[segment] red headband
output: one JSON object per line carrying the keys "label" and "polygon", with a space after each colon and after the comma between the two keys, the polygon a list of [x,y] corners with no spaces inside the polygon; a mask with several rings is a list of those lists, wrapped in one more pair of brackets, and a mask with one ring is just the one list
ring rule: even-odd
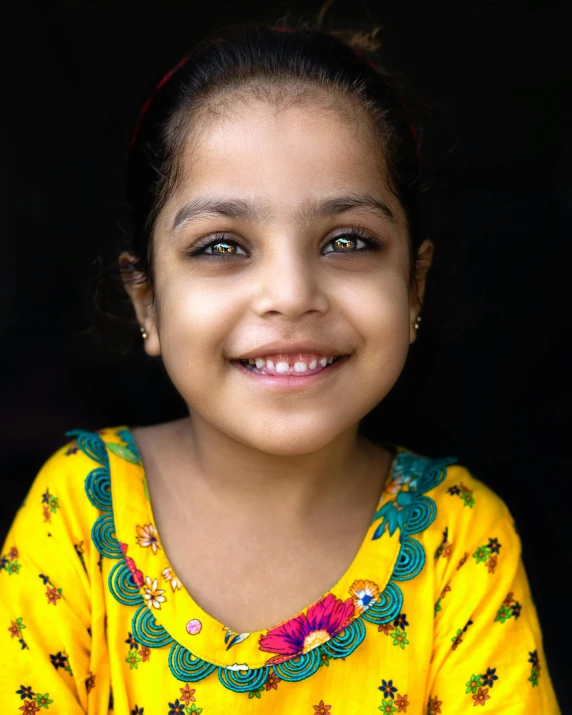
{"label": "red headband", "polygon": [[[198,49],[193,51],[181,59],[178,64],[166,73],[161,79],[150,96],[143,105],[135,128],[131,140],[131,146],[135,141],[142,121],[150,105],[159,91],[175,73],[185,65],[190,58],[204,51],[210,47],[224,41],[221,37],[206,41],[205,45]],[[417,130],[415,126],[406,120],[412,136],[416,149],[416,155],[418,163],[418,174],[421,175],[422,169],[422,164],[421,155],[419,149],[419,139]],[[277,26],[270,28],[276,31],[287,32],[294,32],[294,28]],[[396,99],[404,111],[407,114],[407,107],[401,99],[396,97]],[[396,89],[384,77],[383,81],[391,90]],[[377,72],[377,68],[372,61],[366,60],[368,65],[370,66]],[[356,55],[365,60],[361,52],[353,50]]]}

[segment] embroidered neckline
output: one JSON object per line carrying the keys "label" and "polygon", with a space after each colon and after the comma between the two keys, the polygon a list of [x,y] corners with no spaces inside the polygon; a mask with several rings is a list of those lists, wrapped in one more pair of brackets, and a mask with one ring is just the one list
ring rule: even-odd
{"label": "embroidered neckline", "polygon": [[[125,426],[105,430],[105,441],[99,434],[76,430],[66,434],[77,438],[79,448],[100,465],[86,477],[86,495],[102,513],[93,526],[92,539],[101,555],[118,562],[111,568],[108,581],[111,593],[122,605],[136,607],[132,630],[137,641],[147,647],[170,646],[169,665],[175,677],[185,682],[200,680],[216,670],[223,686],[239,692],[256,690],[273,670],[282,680],[300,680],[315,673],[324,657],[345,658],[364,640],[366,621],[378,625],[392,621],[400,612],[403,598],[398,582],[413,578],[420,573],[425,562],[424,548],[411,534],[419,533],[432,523],[436,514],[435,501],[423,495],[445,478],[445,467],[456,462],[456,457],[432,459],[418,455],[399,445],[393,445],[396,453],[374,517],[358,553],[340,580],[325,595],[293,617],[270,629],[249,634],[233,633],[201,608],[178,580],[160,544],[147,491],[143,466],[130,430]],[[142,489],[142,498],[132,498],[135,489]],[[383,536],[385,547],[381,549],[378,540]]]}

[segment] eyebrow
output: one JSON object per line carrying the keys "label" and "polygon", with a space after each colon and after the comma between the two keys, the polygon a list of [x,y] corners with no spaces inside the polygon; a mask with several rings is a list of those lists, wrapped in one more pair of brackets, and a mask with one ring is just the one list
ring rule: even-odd
{"label": "eyebrow", "polygon": [[[172,231],[178,230],[185,224],[193,220],[223,216],[228,218],[253,222],[266,223],[272,215],[262,203],[243,199],[235,199],[220,197],[197,197],[189,202],[178,211],[173,222]],[[346,195],[316,200],[309,200],[297,211],[296,221],[303,225],[314,217],[328,218],[350,211],[359,211],[373,214],[385,221],[394,224],[396,223],[395,216],[387,204],[369,193],[352,193]]]}

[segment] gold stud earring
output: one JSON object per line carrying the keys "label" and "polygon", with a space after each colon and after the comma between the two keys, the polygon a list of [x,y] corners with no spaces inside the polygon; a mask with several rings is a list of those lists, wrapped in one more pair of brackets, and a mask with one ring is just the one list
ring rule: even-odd
{"label": "gold stud earring", "polygon": [[140,331],[143,339],[145,339],[149,336],[148,335],[144,327],[142,326],[140,326]]}
{"label": "gold stud earring", "polygon": [[414,326],[415,330],[417,330],[422,319],[421,316],[417,316],[417,318]]}

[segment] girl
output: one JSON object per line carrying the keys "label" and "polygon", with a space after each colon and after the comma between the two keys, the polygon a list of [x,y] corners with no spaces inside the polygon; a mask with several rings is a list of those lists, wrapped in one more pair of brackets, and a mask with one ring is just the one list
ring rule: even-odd
{"label": "girl", "polygon": [[147,355],[158,356],[189,410],[187,418],[146,427],[115,426],[92,432],[72,430],[69,441],[43,465],[8,535],[1,558],[1,711],[150,715],[246,713],[263,714],[464,713],[480,707],[494,713],[558,713],[515,525],[504,501],[451,457],[429,458],[400,445],[370,442],[358,433],[359,422],[388,394],[399,377],[416,336],[434,244],[420,235],[418,212],[420,166],[416,133],[383,72],[351,43],[303,24],[295,28],[247,24],[228,27],[203,41],[164,77],[144,108],[131,145],[127,187],[134,210],[133,245],[119,256],[120,273],[136,314]]}

